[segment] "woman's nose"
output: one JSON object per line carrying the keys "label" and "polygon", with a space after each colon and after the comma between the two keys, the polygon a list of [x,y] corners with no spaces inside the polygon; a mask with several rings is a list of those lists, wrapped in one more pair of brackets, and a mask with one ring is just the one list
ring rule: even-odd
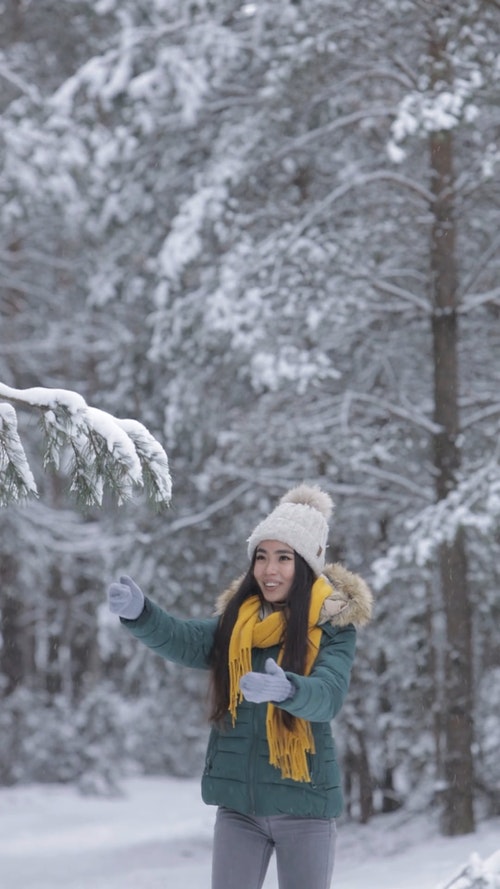
{"label": "woman's nose", "polygon": [[277,573],[278,568],[277,564],[273,563],[274,562],[269,562],[266,566],[265,572],[266,576],[269,575],[269,576],[274,575]]}

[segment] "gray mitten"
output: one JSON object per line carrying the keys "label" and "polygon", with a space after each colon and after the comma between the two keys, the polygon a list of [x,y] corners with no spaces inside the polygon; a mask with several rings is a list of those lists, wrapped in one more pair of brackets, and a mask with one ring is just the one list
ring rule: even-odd
{"label": "gray mitten", "polygon": [[284,671],[272,658],[267,658],[265,665],[266,673],[251,672],[244,675],[240,681],[240,688],[246,700],[256,703],[270,701],[279,703],[293,696],[295,689],[293,685],[288,679]]}
{"label": "gray mitten", "polygon": [[144,607],[144,595],[138,585],[129,577],[124,575],[120,577],[119,582],[115,582],[110,585],[107,592],[108,604],[111,611],[116,614],[125,619],[134,620],[138,618],[142,612]]}

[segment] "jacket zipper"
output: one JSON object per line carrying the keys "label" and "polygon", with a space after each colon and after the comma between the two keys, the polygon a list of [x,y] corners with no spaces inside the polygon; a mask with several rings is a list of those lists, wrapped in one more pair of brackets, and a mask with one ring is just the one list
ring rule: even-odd
{"label": "jacket zipper", "polygon": [[[248,781],[249,793],[250,814],[255,815],[255,785],[256,763],[258,752],[258,724],[259,716],[258,705],[253,705],[252,710],[252,725],[251,723],[252,739],[249,754]],[[263,670],[263,659],[262,657],[254,664],[253,669],[258,670]]]}
{"label": "jacket zipper", "polygon": [[253,706],[252,721],[252,740],[249,755],[248,783],[249,791],[250,814],[255,815],[255,784],[256,762],[256,750],[257,740],[256,733],[257,705]]}

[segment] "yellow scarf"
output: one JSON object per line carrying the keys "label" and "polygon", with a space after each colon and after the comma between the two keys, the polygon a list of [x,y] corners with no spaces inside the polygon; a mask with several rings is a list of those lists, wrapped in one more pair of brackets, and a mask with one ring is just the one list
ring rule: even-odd
{"label": "yellow scarf", "polygon": [[[252,648],[266,648],[282,643],[285,626],[285,617],[282,611],[275,611],[260,621],[261,599],[256,595],[249,598],[242,604],[230,639],[229,658],[230,700],[228,709],[235,724],[237,707],[243,698],[239,685],[241,677],[252,670]],[[270,753],[270,763],[281,770],[282,777],[309,783],[310,778],[306,753],[316,753],[310,722],[296,717],[290,730],[284,726],[279,708],[269,702],[267,711],[266,730]],[[312,588],[308,625],[308,644],[304,676],[310,673],[318,653],[322,632],[318,622],[322,605],[333,589],[323,576],[315,581]],[[283,648],[278,656],[278,663],[282,661]]]}

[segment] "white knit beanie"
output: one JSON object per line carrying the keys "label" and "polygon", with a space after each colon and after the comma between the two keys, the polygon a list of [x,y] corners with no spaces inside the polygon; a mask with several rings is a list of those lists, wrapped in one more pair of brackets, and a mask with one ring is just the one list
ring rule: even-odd
{"label": "white knit beanie", "polygon": [[329,495],[316,486],[303,484],[290,490],[283,496],[274,510],[256,526],[248,540],[248,555],[251,560],[255,550],[263,540],[278,540],[293,548],[309,564],[316,576],[320,575],[324,567],[328,532],[328,521],[333,509],[333,502]]}

